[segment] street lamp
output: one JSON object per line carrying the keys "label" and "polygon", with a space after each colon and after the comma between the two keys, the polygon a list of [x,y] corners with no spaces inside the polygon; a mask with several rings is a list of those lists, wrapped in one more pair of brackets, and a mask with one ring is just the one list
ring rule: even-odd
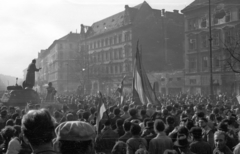
{"label": "street lamp", "polygon": [[211,0],[207,1],[209,2],[209,44],[210,42],[209,47],[210,54],[209,52],[210,62],[210,96],[212,100],[213,98],[213,94],[214,96],[213,89],[213,79],[212,64],[212,39],[213,41],[212,36],[212,29],[211,24],[212,26],[211,21],[212,21],[211,18]]}

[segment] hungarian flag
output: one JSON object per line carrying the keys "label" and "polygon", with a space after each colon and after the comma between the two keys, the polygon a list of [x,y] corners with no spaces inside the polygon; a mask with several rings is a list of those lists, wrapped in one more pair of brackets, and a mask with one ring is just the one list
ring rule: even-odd
{"label": "hungarian flag", "polygon": [[99,123],[100,121],[103,117],[103,115],[106,110],[106,108],[103,102],[102,98],[102,94],[100,93],[99,92],[100,97],[99,101],[100,99],[98,106],[97,114],[96,121],[96,128],[97,126],[96,130],[98,131],[99,127]]}
{"label": "hungarian flag", "polygon": [[133,80],[133,100],[138,103],[138,102],[143,104],[145,105],[149,103],[154,104],[156,103],[156,97],[154,92],[152,88],[146,73],[142,65],[142,61],[141,52],[139,49],[139,46],[137,41],[137,47],[136,54],[134,62]]}
{"label": "hungarian flag", "polygon": [[122,105],[124,100],[123,88],[124,86],[124,81],[126,77],[126,75],[125,75],[122,80],[121,83],[118,88],[117,91],[120,95],[120,105]]}

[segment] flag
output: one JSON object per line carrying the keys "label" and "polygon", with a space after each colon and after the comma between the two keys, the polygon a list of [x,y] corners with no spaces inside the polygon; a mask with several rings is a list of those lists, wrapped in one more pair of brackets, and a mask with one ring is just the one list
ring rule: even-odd
{"label": "flag", "polygon": [[240,105],[240,95],[238,96],[237,97],[238,102]]}
{"label": "flag", "polygon": [[120,105],[122,105],[124,100],[123,87],[124,89],[124,81],[126,77],[126,75],[125,75],[122,80],[121,83],[118,88],[117,91],[120,95]]}
{"label": "flag", "polygon": [[137,43],[136,55],[135,58],[134,63],[133,80],[133,100],[136,102],[140,102],[145,105],[149,103],[154,104],[155,104],[157,99],[156,98],[155,94],[152,88],[146,73],[142,65],[142,60],[140,50],[139,52],[138,41]]}
{"label": "flag", "polygon": [[102,100],[102,95],[100,92],[100,101],[98,105],[97,115],[96,120],[96,124],[97,130],[98,132],[99,127],[99,123],[100,121],[103,117],[103,115],[106,110],[106,108]]}

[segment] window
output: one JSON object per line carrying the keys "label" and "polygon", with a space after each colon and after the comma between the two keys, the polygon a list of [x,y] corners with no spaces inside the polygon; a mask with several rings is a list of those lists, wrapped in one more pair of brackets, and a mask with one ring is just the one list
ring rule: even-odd
{"label": "window", "polygon": [[105,46],[104,45],[104,39],[102,39],[101,42],[101,47]]}
{"label": "window", "polygon": [[218,46],[219,44],[219,32],[215,32],[215,34],[214,32],[212,36],[213,40],[213,46]]}
{"label": "window", "polygon": [[177,77],[177,81],[181,81],[182,80],[181,77]]}
{"label": "window", "polygon": [[125,32],[124,38],[125,36],[125,41],[129,41],[130,39],[130,32]]}
{"label": "window", "polygon": [[173,79],[171,78],[169,78],[169,82],[173,81]]}
{"label": "window", "polygon": [[125,57],[129,57],[130,56],[129,51],[129,46],[127,44],[125,47]]}
{"label": "window", "polygon": [[233,39],[232,36],[232,31],[231,30],[227,30],[225,33],[225,43],[227,44],[231,44]]}
{"label": "window", "polygon": [[225,22],[230,22],[231,20],[231,12],[230,11],[226,11],[225,20]]}
{"label": "window", "polygon": [[220,57],[215,57],[214,60],[214,66],[215,68],[219,68],[220,66]]}
{"label": "window", "polygon": [[190,38],[189,41],[189,49],[192,50],[196,49],[196,39]]}
{"label": "window", "polygon": [[119,59],[119,56],[118,49],[115,49],[114,52],[114,59],[117,59],[115,60]]}
{"label": "window", "polygon": [[114,44],[115,44],[119,43],[117,41],[117,35],[115,35],[114,38]]}
{"label": "window", "polygon": [[122,34],[119,34],[118,37],[119,43],[123,42],[122,41]]}
{"label": "window", "polygon": [[123,72],[123,68],[121,63],[119,66],[119,72],[122,73]]}
{"label": "window", "polygon": [[238,18],[240,21],[240,7],[238,10]]}
{"label": "window", "polygon": [[123,57],[123,55],[122,48],[120,48],[118,49],[119,55],[119,59],[122,59]]}
{"label": "window", "polygon": [[110,45],[113,45],[114,44],[113,39],[111,36],[109,40],[110,41]]}
{"label": "window", "polygon": [[202,48],[207,48],[208,46],[208,40],[209,42],[208,37],[208,35],[207,34],[203,34],[201,37],[201,44]]}
{"label": "window", "polygon": [[197,29],[197,22],[196,18],[192,19],[189,19],[188,22],[188,30],[193,30]]}
{"label": "window", "polygon": [[206,71],[208,68],[208,57],[206,56],[202,58],[202,71]]}
{"label": "window", "polygon": [[237,28],[236,31],[236,41],[239,42],[240,42],[240,28]]}
{"label": "window", "polygon": [[189,57],[189,72],[196,72],[197,68],[197,59],[194,57]]}
{"label": "window", "polygon": [[195,85],[197,83],[196,79],[191,79],[189,80],[190,84],[191,85]]}
{"label": "window", "polygon": [[59,45],[59,49],[63,49],[63,44],[60,43]]}
{"label": "window", "polygon": [[100,40],[98,42],[98,47],[101,47]]}
{"label": "window", "polygon": [[108,38],[106,38],[105,41],[105,46],[108,46]]}
{"label": "window", "polygon": [[73,46],[70,42],[69,46],[71,50],[73,47]]}
{"label": "window", "polygon": [[200,27],[202,28],[206,28],[207,26],[207,19],[208,18],[204,17],[200,19]]}

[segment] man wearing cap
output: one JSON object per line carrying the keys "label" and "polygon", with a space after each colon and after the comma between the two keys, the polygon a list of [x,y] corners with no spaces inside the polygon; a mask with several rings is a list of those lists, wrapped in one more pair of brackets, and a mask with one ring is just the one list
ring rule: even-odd
{"label": "man wearing cap", "polygon": [[212,154],[212,149],[209,143],[206,142],[202,140],[202,129],[198,127],[193,127],[192,129],[191,127],[190,133],[192,136],[193,141],[190,145],[190,150],[195,153],[198,154]]}
{"label": "man wearing cap", "polygon": [[61,154],[81,154],[85,153],[89,154],[93,154],[95,153],[94,146],[94,140],[96,135],[93,126],[88,123],[81,121],[69,121],[67,122],[61,123],[56,129],[55,128],[56,138],[54,142],[54,146],[56,151],[61,152]]}

